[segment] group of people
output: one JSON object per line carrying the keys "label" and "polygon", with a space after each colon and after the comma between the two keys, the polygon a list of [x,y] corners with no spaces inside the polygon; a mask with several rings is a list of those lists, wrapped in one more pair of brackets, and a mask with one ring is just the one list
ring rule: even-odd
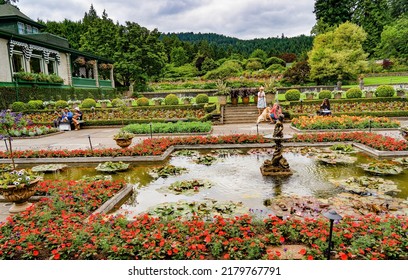
{"label": "group of people", "polygon": [[266,97],[266,95],[264,91],[264,87],[260,86],[258,93],[258,97],[257,106],[259,115],[257,120],[257,124],[263,121],[268,121],[272,124],[276,123],[279,117],[279,116],[283,115],[281,106],[277,103],[274,103],[272,107],[267,106]]}
{"label": "group of people", "polygon": [[[280,116],[283,116],[282,107],[277,103],[279,102],[274,103],[272,107],[267,106],[266,95],[264,91],[264,87],[261,86],[259,89],[257,96],[258,96],[257,106],[258,110],[258,118],[256,123],[258,124],[263,121],[268,121],[272,124],[276,123]],[[315,114],[323,116],[328,116],[332,114],[331,112],[329,99],[325,98],[320,106],[319,110]]]}
{"label": "group of people", "polygon": [[59,112],[55,110],[56,118],[54,121],[54,127],[58,128],[61,123],[67,123],[71,125],[73,125],[75,130],[79,130],[80,128],[80,120],[82,120],[83,113],[80,111],[79,107],[75,107],[74,109],[74,113],[70,111],[68,107],[66,107]]}

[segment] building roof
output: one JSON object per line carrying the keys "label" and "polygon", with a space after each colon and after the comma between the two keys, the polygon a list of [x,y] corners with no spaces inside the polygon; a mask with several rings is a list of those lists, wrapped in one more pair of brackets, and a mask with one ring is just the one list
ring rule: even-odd
{"label": "building roof", "polygon": [[20,11],[16,6],[9,4],[0,4],[0,20],[17,19],[18,19],[24,22],[29,23],[34,26],[42,28],[45,26],[31,19]]}

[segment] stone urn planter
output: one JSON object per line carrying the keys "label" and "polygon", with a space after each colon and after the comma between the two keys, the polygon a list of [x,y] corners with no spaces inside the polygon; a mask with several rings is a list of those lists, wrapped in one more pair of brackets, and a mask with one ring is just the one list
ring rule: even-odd
{"label": "stone urn planter", "polygon": [[337,92],[334,94],[334,98],[337,99],[341,99],[342,97],[342,93],[341,92]]}
{"label": "stone urn planter", "polygon": [[218,100],[218,103],[221,105],[226,105],[227,100],[227,96],[223,95],[219,95],[217,96]]}
{"label": "stone urn planter", "polygon": [[117,138],[119,139],[115,139],[117,145],[121,147],[121,148],[125,148],[129,147],[132,143],[132,138],[128,139],[124,138]]}
{"label": "stone urn planter", "polygon": [[29,198],[34,195],[36,185],[42,180],[37,179],[27,184],[21,184],[17,186],[13,185],[8,186],[5,188],[0,188],[0,192],[4,197],[8,201],[13,202],[13,204],[9,210],[10,213],[16,213],[24,211],[33,204],[28,202]]}
{"label": "stone urn planter", "polygon": [[274,93],[266,93],[266,102],[267,106],[273,104],[275,102],[276,94]]}
{"label": "stone urn planter", "polygon": [[116,142],[117,145],[122,148],[125,148],[129,147],[132,143],[132,139],[133,139],[135,135],[126,131],[122,130],[121,129],[118,133],[113,136],[113,138]]}

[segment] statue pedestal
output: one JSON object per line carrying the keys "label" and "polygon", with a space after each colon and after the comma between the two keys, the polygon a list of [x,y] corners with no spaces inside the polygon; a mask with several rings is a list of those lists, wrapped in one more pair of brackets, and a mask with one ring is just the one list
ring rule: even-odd
{"label": "statue pedestal", "polygon": [[272,157],[272,160],[265,160],[263,164],[260,168],[260,170],[263,176],[286,176],[294,174],[290,169],[289,165],[285,158],[282,155],[283,147],[281,143],[289,140],[293,137],[289,136],[283,137],[275,137],[271,135],[267,135],[263,137],[265,138],[274,140],[275,144],[275,150]]}

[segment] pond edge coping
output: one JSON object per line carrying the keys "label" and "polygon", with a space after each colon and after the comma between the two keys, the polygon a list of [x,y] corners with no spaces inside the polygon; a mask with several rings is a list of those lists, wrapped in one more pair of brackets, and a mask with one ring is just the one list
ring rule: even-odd
{"label": "pond edge coping", "polygon": [[[185,149],[219,149],[242,148],[273,148],[275,143],[249,143],[247,144],[216,144],[194,145],[177,145],[171,146],[165,150],[163,154],[158,156],[129,156],[107,157],[80,157],[58,158],[15,158],[14,162],[18,164],[34,164],[57,163],[99,163],[109,161],[120,162],[118,161],[127,162],[150,162],[163,161],[167,159],[173,151]],[[341,143],[350,144],[364,152],[370,155],[378,158],[383,157],[401,157],[408,156],[408,151],[380,151],[369,147],[363,144],[350,141],[343,141]],[[318,143],[306,142],[287,142],[282,145],[288,147],[303,147],[307,146],[314,147],[328,147],[339,143],[340,142],[322,142]],[[0,159],[0,163],[11,163],[11,159],[3,159]]]}

